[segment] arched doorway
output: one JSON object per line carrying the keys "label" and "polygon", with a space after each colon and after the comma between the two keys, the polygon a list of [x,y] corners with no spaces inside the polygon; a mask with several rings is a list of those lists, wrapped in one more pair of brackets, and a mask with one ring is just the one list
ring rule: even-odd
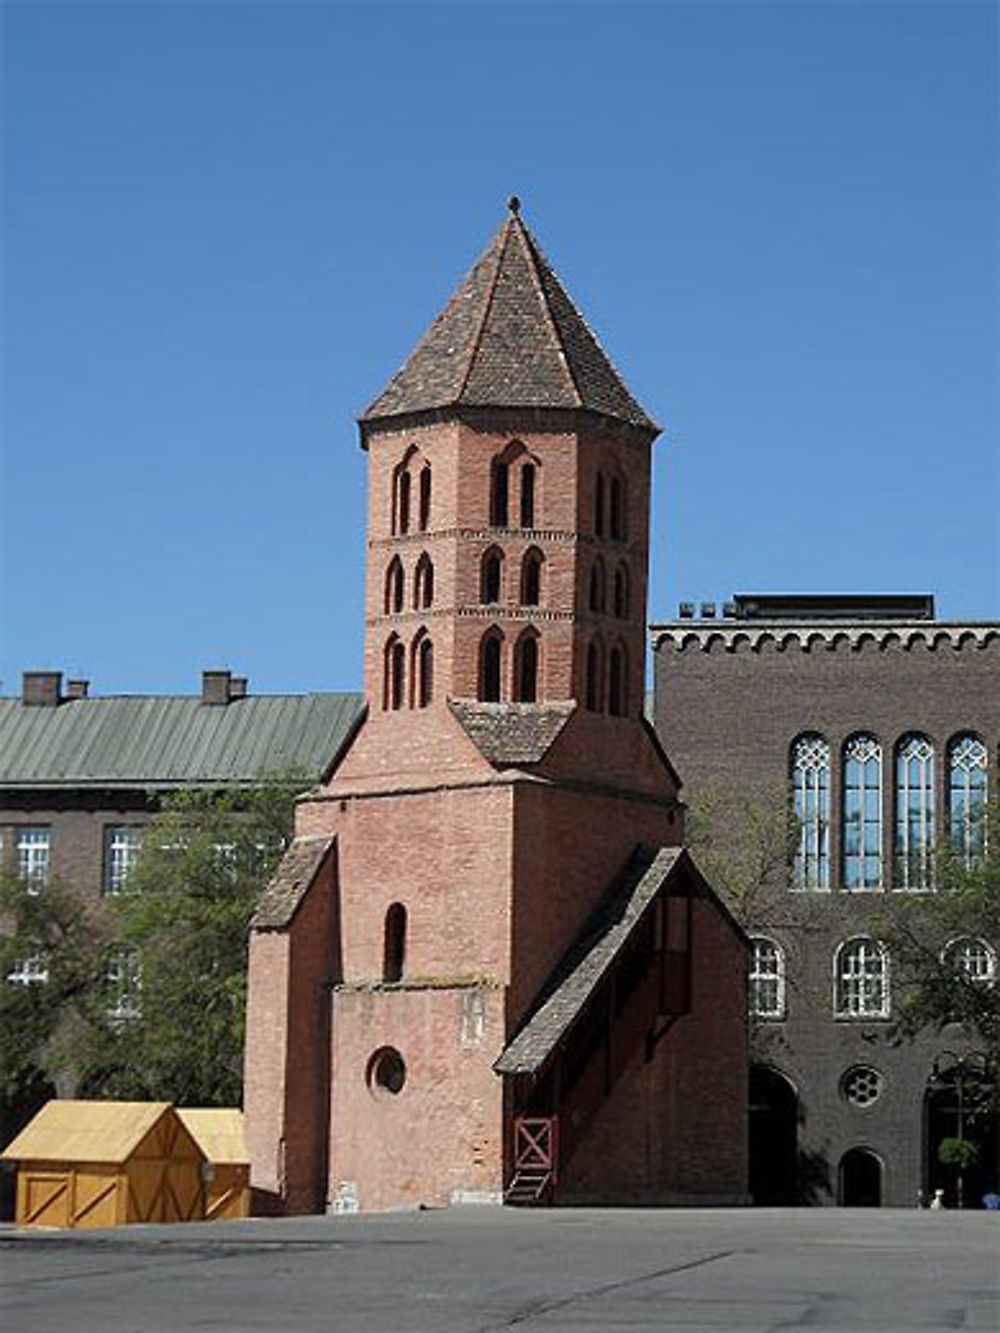
{"label": "arched doorway", "polygon": [[788,1078],[770,1066],[756,1065],[750,1069],[749,1100],[749,1184],[754,1204],[760,1206],[787,1206],[798,1202],[797,1162],[798,1100],[796,1090]]}
{"label": "arched doorway", "polygon": [[840,1162],[838,1203],[845,1207],[880,1207],[882,1198],[882,1162],[875,1153],[865,1148],[854,1148],[845,1153]]}

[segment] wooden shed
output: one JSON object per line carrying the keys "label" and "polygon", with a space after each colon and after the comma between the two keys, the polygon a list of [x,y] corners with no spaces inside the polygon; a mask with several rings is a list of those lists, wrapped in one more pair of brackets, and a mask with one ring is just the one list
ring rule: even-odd
{"label": "wooden shed", "polygon": [[205,1195],[205,1219],[212,1220],[244,1218],[250,1216],[250,1158],[245,1139],[243,1111],[235,1108],[178,1108],[178,1115],[207,1160]]}
{"label": "wooden shed", "polygon": [[16,1223],[27,1226],[96,1228],[135,1222],[171,1222],[203,1219],[205,1156],[170,1103],[154,1103],[51,1100],[2,1153],[2,1160],[18,1163]]}

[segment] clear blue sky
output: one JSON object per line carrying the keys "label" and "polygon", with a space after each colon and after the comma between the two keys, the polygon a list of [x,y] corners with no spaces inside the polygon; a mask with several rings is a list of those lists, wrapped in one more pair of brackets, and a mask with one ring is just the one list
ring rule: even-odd
{"label": "clear blue sky", "polygon": [[998,6],[991,2],[601,3],[16,3],[3,5],[5,113],[3,545],[0,660],[3,693],[17,693],[22,669],[52,667],[91,678],[96,693],[195,690],[202,666],[228,665],[264,691],[359,687],[361,676],[364,459],[353,420],[393,372],[503,219],[506,195],[519,193],[527,222],[643,405],[666,427],[656,448],[650,618],[672,616],[679,598],[721,598],[734,591],[934,591],[945,618],[1000,617],[997,371]]}

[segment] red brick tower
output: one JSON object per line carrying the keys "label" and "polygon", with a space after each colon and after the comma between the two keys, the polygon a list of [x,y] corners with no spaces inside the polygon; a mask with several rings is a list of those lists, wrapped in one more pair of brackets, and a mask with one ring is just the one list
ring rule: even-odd
{"label": "red brick tower", "polygon": [[301,801],[295,842],[259,910],[251,942],[245,1099],[257,1187],[283,1209],[377,1208],[478,1197],[515,1200],[736,1198],[744,1191],[745,1082],[743,940],[682,850],[678,780],[643,717],[650,447],[658,431],[627,390],[511,204],[510,217],[433,326],[360,422],[369,464],[365,719],[333,779]]}

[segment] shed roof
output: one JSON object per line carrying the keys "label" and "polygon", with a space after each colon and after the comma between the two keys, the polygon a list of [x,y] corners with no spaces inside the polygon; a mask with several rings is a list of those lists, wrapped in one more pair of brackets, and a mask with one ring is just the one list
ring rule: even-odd
{"label": "shed roof", "polygon": [[335,839],[331,836],[294,837],[260,899],[252,923],[254,928],[282,928],[289,925],[320,869]]}
{"label": "shed roof", "polygon": [[172,1110],[169,1102],[124,1102],[69,1100],[52,1100],[45,1104],[29,1124],[0,1155],[5,1161],[36,1160],[40,1161],[124,1163],[162,1116]]}
{"label": "shed roof", "polygon": [[630,393],[595,336],[557,278],[511,200],[511,215],[406,361],[364,413],[362,424],[409,414],[460,407],[585,409],[656,433],[659,429]]}
{"label": "shed roof", "polygon": [[319,693],[298,695],[249,696],[221,705],[205,704],[196,696],[108,696],[66,700],[53,707],[30,706],[15,698],[0,699],[0,787],[108,787],[167,788],[184,785],[255,781],[267,772],[300,771],[311,781],[327,774],[352,736],[363,714],[363,696],[352,693]]}
{"label": "shed roof", "polygon": [[177,1108],[177,1114],[208,1161],[221,1165],[249,1165],[250,1155],[246,1144],[243,1112],[237,1108]]}

